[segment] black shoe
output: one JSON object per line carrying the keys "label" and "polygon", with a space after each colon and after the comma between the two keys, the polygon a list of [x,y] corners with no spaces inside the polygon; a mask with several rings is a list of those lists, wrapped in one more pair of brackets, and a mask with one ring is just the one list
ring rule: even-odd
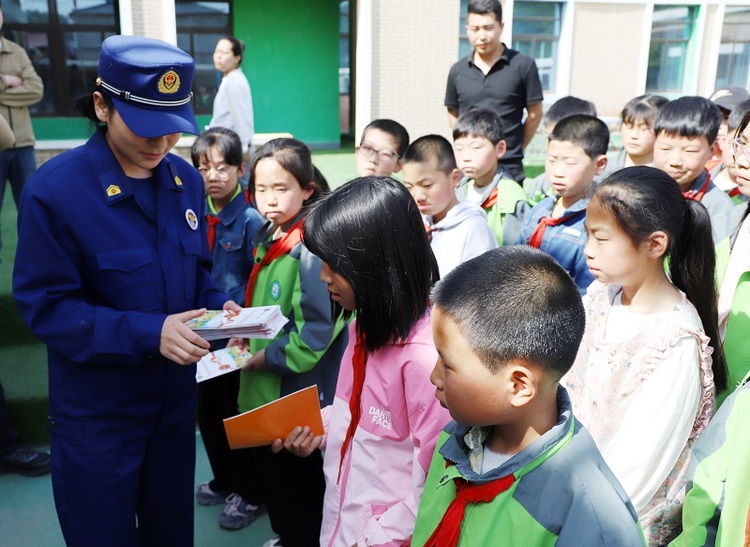
{"label": "black shoe", "polygon": [[48,453],[31,450],[19,447],[13,453],[0,457],[0,470],[9,473],[17,473],[26,476],[39,476],[49,473],[50,469],[50,458]]}

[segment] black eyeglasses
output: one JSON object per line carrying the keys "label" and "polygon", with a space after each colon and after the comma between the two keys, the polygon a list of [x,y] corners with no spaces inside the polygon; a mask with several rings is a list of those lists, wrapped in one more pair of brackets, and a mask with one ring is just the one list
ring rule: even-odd
{"label": "black eyeglasses", "polygon": [[365,144],[361,144],[361,145],[357,147],[357,152],[362,154],[368,159],[375,155],[382,161],[391,161],[399,157],[397,153],[390,150],[385,149],[381,150],[377,150],[369,145]]}

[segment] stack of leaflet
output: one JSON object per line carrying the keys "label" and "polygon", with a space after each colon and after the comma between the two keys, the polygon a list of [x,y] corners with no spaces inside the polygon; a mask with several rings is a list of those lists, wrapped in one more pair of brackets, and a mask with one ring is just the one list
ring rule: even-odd
{"label": "stack of leaflet", "polygon": [[275,306],[244,308],[238,313],[219,310],[207,311],[202,315],[186,322],[187,326],[207,341],[229,338],[250,338],[273,339],[281,329],[289,320],[281,314],[280,306]]}

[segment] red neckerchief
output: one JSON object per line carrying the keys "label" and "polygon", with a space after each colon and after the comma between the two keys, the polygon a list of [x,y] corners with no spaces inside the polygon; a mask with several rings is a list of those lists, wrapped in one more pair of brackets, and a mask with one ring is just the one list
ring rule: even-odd
{"label": "red neckerchief", "polygon": [[493,206],[497,203],[498,199],[498,187],[496,186],[485,200],[481,205],[482,209],[486,210]]}
{"label": "red neckerchief", "polygon": [[460,477],[454,478],[456,489],[456,496],[447,509],[438,525],[425,543],[423,547],[456,547],[460,537],[460,529],[468,503],[487,503],[492,501],[496,496],[510,488],[515,480],[515,475],[511,474],[483,484],[473,484]]}
{"label": "red neckerchief", "polygon": [[709,186],[711,181],[711,176],[709,172],[706,172],[706,180],[702,187],[698,191],[692,190],[688,190],[681,193],[685,199],[689,199],[701,202]]}
{"label": "red neckerchief", "polygon": [[734,187],[728,192],[728,196],[733,198],[734,197],[740,195],[740,191],[739,187]]}
{"label": "red neckerchief", "polygon": [[556,226],[571,218],[581,214],[585,214],[585,209],[582,209],[557,218],[553,218],[550,216],[546,216],[541,218],[530,238],[528,244],[533,247],[540,248],[542,243],[545,231],[548,226]]}
{"label": "red neckerchief", "polygon": [[438,231],[440,231],[440,228],[435,228],[435,226],[428,223],[427,221],[423,222],[428,241],[432,242],[431,241],[433,232]]}
{"label": "red neckerchief", "polygon": [[207,214],[206,219],[208,223],[208,242],[210,251],[212,252],[214,247],[215,239],[215,226],[221,222],[218,216]]}
{"label": "red neckerchief", "polygon": [[[269,264],[277,258],[286,254],[296,245],[302,241],[302,219],[300,219],[281,237],[273,242],[273,243],[260,261],[255,260],[246,289],[245,296],[245,306],[250,307],[252,303],[253,294],[256,281],[261,269],[265,266]],[[257,247],[254,253],[254,258],[257,253]]]}
{"label": "red neckerchief", "polygon": [[340,462],[337,483],[339,482],[344,459],[349,448],[350,443],[361,417],[361,398],[364,382],[367,357],[365,338],[363,333],[357,336],[352,360],[353,374],[353,381],[349,404],[351,419],[340,452]]}

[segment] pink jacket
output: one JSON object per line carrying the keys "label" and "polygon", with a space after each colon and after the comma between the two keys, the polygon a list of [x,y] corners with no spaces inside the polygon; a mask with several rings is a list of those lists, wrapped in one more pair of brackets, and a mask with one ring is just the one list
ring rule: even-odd
{"label": "pink jacket", "polygon": [[386,346],[369,355],[361,400],[361,418],[342,466],[340,481],[337,485],[341,448],[351,417],[348,404],[352,387],[352,358],[356,337],[354,321],[350,328],[349,343],[343,355],[334,402],[323,411],[327,434],[324,465],[326,488],[320,546],[396,546],[408,543],[411,537],[426,475],[440,430],[451,420],[449,414],[437,401],[429,376],[437,360],[437,355],[432,338],[429,313],[417,322],[406,342]]}

